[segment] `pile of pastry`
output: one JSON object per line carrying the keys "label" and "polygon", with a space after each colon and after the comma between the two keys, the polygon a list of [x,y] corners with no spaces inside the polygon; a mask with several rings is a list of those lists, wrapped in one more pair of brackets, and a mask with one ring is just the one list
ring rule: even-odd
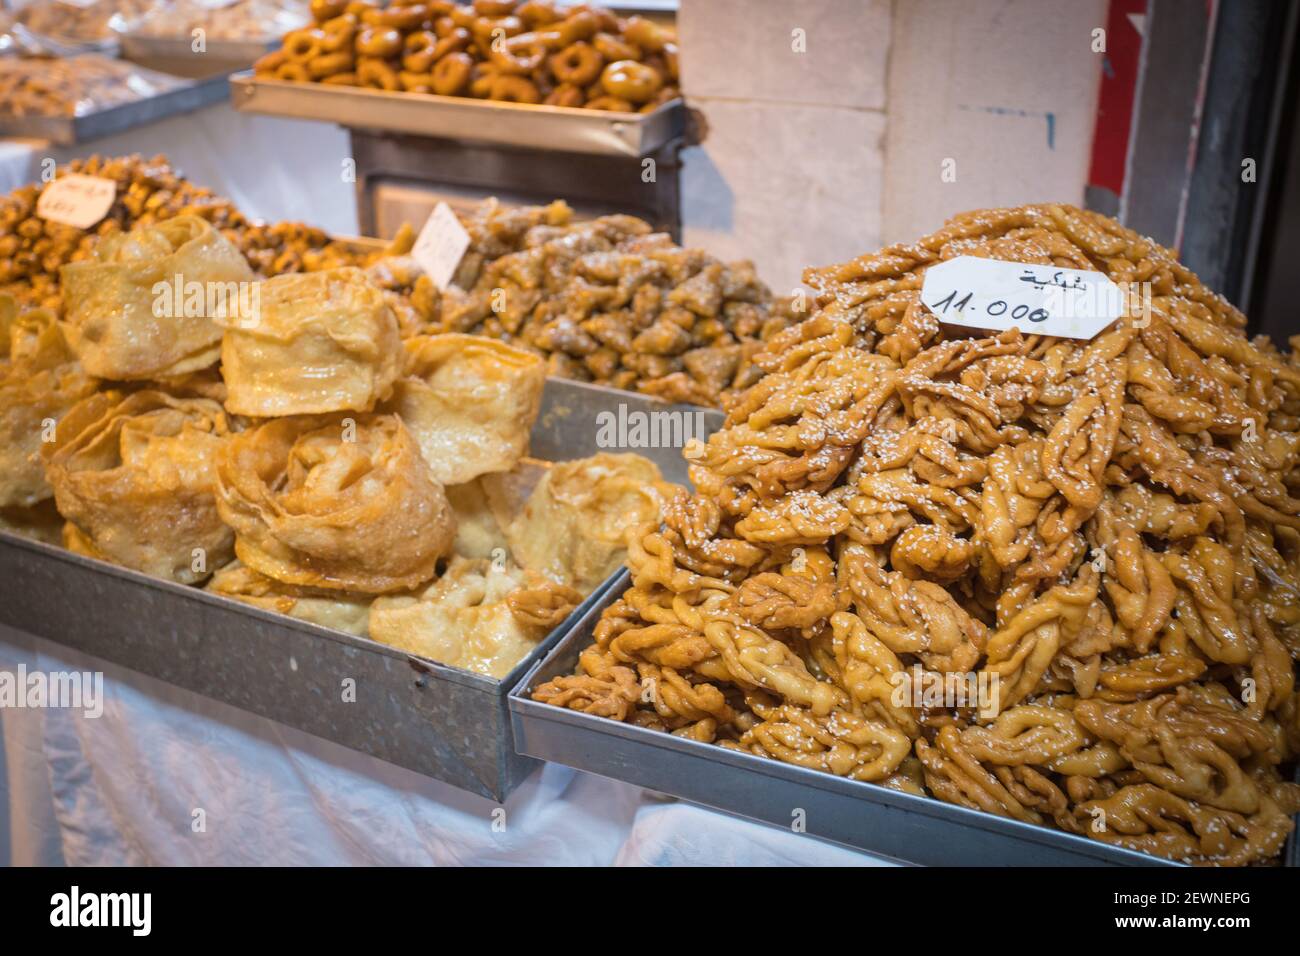
{"label": "pile of pastry", "polygon": [[256,273],[265,277],[357,266],[385,292],[404,332],[458,332],[486,335],[544,356],[547,374],[640,392],[673,401],[717,407],[763,374],[750,358],[775,334],[798,318],[790,298],[775,298],[748,262],[724,263],[699,250],[679,247],[639,218],[617,215],[579,222],[565,203],[513,208],[488,199],[461,220],[471,240],[447,291],[441,293],[410,255],[415,233],[406,226],[382,249],[363,249],[300,222],[261,223],[248,220],[232,203],[180,177],[162,156],[147,161],[136,156],[113,159],[94,157],[59,167],[59,176],[74,172],[114,179],[118,197],[104,220],[90,231],[43,220],[35,211],[46,184],[32,184],[0,199],[0,290],[23,303],[62,311],[59,268],[93,256],[96,239],[185,214],[207,219],[237,246]]}
{"label": "pile of pastry", "polygon": [[281,48],[256,61],[255,74],[268,79],[448,96],[465,96],[497,101],[630,112],[649,112],[679,96],[677,51],[674,32],[642,17],[623,18],[594,5],[561,6],[540,0],[478,0],[460,4],[444,0],[397,0],[385,6],[366,0],[311,0],[314,25],[285,34]]}
{"label": "pile of pastry", "polygon": [[[1162,248],[1105,217],[1066,206],[1045,205],[965,213],[934,234],[804,276],[819,293],[819,312],[773,338],[754,361],[768,374],[730,405],[727,421],[690,468],[696,496],[682,496],[629,542],[632,588],[604,614],[577,670],[535,690],[539,700],[1191,863],[1237,865],[1276,860],[1300,803],[1294,775],[1300,744],[1300,373],[1294,356],[1244,336],[1245,318]],[[1129,287],[1128,313],[1091,340],[976,331],[943,324],[920,300],[926,269],[960,255],[1098,271]]]}
{"label": "pile of pastry", "polygon": [[22,305],[62,310],[58,270],[67,263],[92,257],[97,237],[119,234],[137,225],[148,225],[181,215],[199,216],[214,225],[243,252],[250,265],[262,276],[350,265],[365,266],[391,253],[410,250],[410,235],[398,236],[395,247],[381,251],[360,252],[354,247],[334,239],[318,228],[290,222],[268,224],[251,221],[229,200],[182,177],[163,156],[102,157],[97,155],[59,165],[56,178],[73,173],[114,180],[117,198],[105,216],[94,228],[86,230],[44,219],[37,214],[38,203],[48,183],[44,181],[23,186],[0,199],[0,293],[10,294]]}
{"label": "pile of pastry", "polygon": [[431,327],[445,331],[470,332],[517,344],[546,356],[550,375],[632,390],[676,402],[720,407],[726,394],[748,387],[762,374],[750,359],[766,342],[796,319],[791,298],[775,299],[749,262],[723,263],[700,249],[682,248],[638,218],[616,214],[578,222],[564,203],[510,210],[488,201],[464,220],[472,244],[449,288],[426,318]]}
{"label": "pile of pastry", "polygon": [[0,303],[0,522],[7,528],[49,537],[53,521],[64,546],[78,553],[394,645],[411,653],[501,678],[622,561],[626,527],[658,519],[667,488],[653,464],[635,455],[605,455],[552,465],[527,458],[529,432],[539,409],[546,367],[539,357],[502,343],[465,335],[404,335],[388,295],[353,266],[259,280],[235,245],[201,217],[184,215],[100,238],[90,258],[62,266],[63,322],[48,310],[20,310],[11,297]]}

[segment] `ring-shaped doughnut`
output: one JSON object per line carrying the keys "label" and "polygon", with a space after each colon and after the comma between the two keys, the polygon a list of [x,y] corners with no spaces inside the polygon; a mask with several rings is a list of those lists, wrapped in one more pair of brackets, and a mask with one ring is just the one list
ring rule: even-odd
{"label": "ring-shaped doughnut", "polygon": [[403,40],[400,32],[390,27],[366,26],[357,35],[355,46],[357,53],[363,56],[384,59],[388,59],[397,56],[402,50]]}
{"label": "ring-shaped doughnut", "polygon": [[581,87],[567,83],[562,83],[549,93],[544,101],[546,105],[574,108],[582,107],[587,98]]}
{"label": "ring-shaped doughnut", "polygon": [[615,96],[605,95],[589,99],[585,104],[585,108],[598,110],[618,112],[634,112],[636,107],[628,101]]}
{"label": "ring-shaped doughnut", "polygon": [[545,62],[548,52],[546,46],[533,34],[526,33],[507,39],[503,44],[493,44],[490,56],[491,61],[503,74],[526,75],[538,69]]}
{"label": "ring-shaped doughnut", "polygon": [[609,95],[637,105],[650,101],[663,86],[662,76],[650,67],[632,60],[623,60],[608,64],[601,75],[601,84]]}
{"label": "ring-shaped doughnut", "polygon": [[314,80],[322,80],[329,76],[339,73],[352,71],[354,64],[354,58],[351,51],[340,51],[329,53],[325,53],[307,63],[308,72]]}
{"label": "ring-shaped doughnut", "polygon": [[593,82],[601,75],[604,59],[594,47],[584,41],[580,41],[572,44],[552,56],[549,61],[551,71],[559,82],[585,86]]}
{"label": "ring-shaped doughnut", "polygon": [[474,65],[473,58],[467,53],[456,51],[437,61],[431,72],[432,87],[436,94],[444,96],[461,96],[470,82]]}
{"label": "ring-shaped doughnut", "polygon": [[304,30],[292,31],[284,37],[282,48],[288,60],[300,63],[305,63],[321,55],[324,51],[322,43],[324,36],[319,30]]}
{"label": "ring-shaped doughnut", "polygon": [[379,89],[391,92],[397,92],[401,87],[398,72],[388,63],[384,60],[379,58],[364,58],[357,61],[357,69],[358,85],[365,87]]}
{"label": "ring-shaped doughnut", "polygon": [[528,79],[522,76],[500,74],[492,81],[489,99],[498,101],[529,104],[535,104],[540,103],[541,97],[535,85]]}

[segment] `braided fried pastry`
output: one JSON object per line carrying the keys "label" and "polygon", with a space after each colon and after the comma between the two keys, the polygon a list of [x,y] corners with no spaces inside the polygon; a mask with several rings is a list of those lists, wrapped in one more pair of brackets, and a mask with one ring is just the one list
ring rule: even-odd
{"label": "braided fried pastry", "polygon": [[[540,700],[970,807],[1186,862],[1231,865],[1271,862],[1279,855],[1300,804],[1300,787],[1289,781],[1300,747],[1296,669],[1300,639],[1300,364],[1269,343],[1245,338],[1245,316],[1199,282],[1169,251],[1100,215],[1057,204],[965,213],[931,236],[804,275],[819,296],[815,314],[772,337],[752,361],[766,376],[729,402],[727,423],[690,467],[697,495],[679,498],[628,550],[633,586],[604,615],[576,673],[537,688]],[[919,300],[926,267],[960,255],[1097,270],[1119,283],[1150,283],[1149,314],[1121,319],[1090,341],[945,328]],[[950,688],[955,679],[975,694],[917,694],[920,685]]]}

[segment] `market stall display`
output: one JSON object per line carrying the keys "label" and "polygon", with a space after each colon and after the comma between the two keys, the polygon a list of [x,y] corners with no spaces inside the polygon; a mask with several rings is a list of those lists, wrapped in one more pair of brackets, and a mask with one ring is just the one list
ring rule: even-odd
{"label": "market stall display", "polygon": [[181,88],[186,84],[183,80],[98,54],[86,54],[74,57],[64,58],[43,56],[0,58],[0,115],[16,118],[41,117],[74,117],[141,100]]}
{"label": "market stall display", "polygon": [[795,318],[791,299],[775,299],[747,262],[724,264],[700,250],[684,249],[634,216],[609,216],[578,222],[562,202],[540,209],[513,211],[488,202],[465,221],[472,245],[430,321],[438,330],[475,333],[518,344],[546,355],[548,374],[641,392],[671,401],[718,407],[727,391],[744,388],[761,373],[750,360],[753,353]]}
{"label": "market stall display", "polygon": [[457,4],[444,0],[376,6],[363,0],[315,0],[312,5],[315,26],[285,34],[282,47],[256,62],[257,76],[284,81],[360,87],[386,91],[472,97],[506,102],[626,112],[649,112],[678,97],[677,53],[674,33],[640,16],[624,19],[595,6],[559,7],[537,0],[520,3],[479,0],[472,4]]}
{"label": "market stall display", "polygon": [[[602,614],[572,676],[556,676],[533,689],[538,701],[993,814],[1186,863],[1230,865],[1272,862],[1280,853],[1300,804],[1300,788],[1278,772],[1300,755],[1300,699],[1295,686],[1300,378],[1294,358],[1244,338],[1244,317],[1179,264],[1173,253],[1095,213],[1048,205],[968,213],[928,237],[804,275],[819,295],[817,313],[773,338],[753,360],[767,375],[729,405],[727,423],[690,467],[696,494],[672,501],[662,525],[648,524],[629,542],[630,588]],[[1005,332],[987,336],[942,324],[919,299],[926,268],[959,255],[1100,271],[1117,282],[1150,283],[1150,312],[1127,316],[1089,341]],[[955,682],[976,692],[956,700],[945,690]]]}
{"label": "market stall display", "polygon": [[70,0],[28,0],[17,5],[16,23],[40,44],[54,47],[57,52],[90,48],[111,48],[120,34],[166,5],[162,0],[92,0],[85,2]]}
{"label": "market stall display", "polygon": [[[22,449],[39,447],[48,486],[31,473],[32,458],[9,462],[7,505],[35,505],[52,491],[70,550],[185,584],[199,584],[238,556],[242,578],[260,575],[258,598],[283,588],[336,592],[349,607],[362,595],[417,594],[411,599],[440,612],[445,599],[464,609],[473,587],[439,585],[456,543],[458,519],[447,489],[511,472],[525,455],[544,384],[544,363],[533,354],[467,337],[420,336],[405,342],[388,297],[354,266],[258,281],[237,248],[204,219],[183,215],[99,239],[92,258],[61,267],[67,321],[55,327],[47,312],[19,315],[10,301],[5,327],[12,340],[6,378],[29,374],[42,349],[25,330],[48,337],[46,366],[70,366],[62,378],[42,378],[49,391],[6,387],[5,418],[19,428],[41,412],[62,411],[54,436],[42,434],[54,417],[38,422],[33,435],[14,435]],[[501,613],[486,630],[449,631],[439,616],[437,637],[405,625],[401,646],[446,654],[462,666],[503,676],[617,566],[625,525],[656,518],[667,488],[654,465],[639,458],[598,458],[565,465],[583,492],[560,494],[548,473],[514,510],[498,508],[503,547],[493,554],[489,571],[510,574],[489,589]],[[598,550],[603,559],[577,578],[552,553],[555,548]],[[106,386],[65,409],[71,394],[86,391],[86,372],[102,380],[141,383],[141,391]],[[221,302],[172,292],[170,276],[183,286],[233,293]],[[637,505],[604,475],[632,468]],[[437,415],[440,406],[474,402],[473,414]],[[196,389],[192,381],[220,362],[221,378]]]}
{"label": "market stall display", "polygon": [[219,5],[193,0],[176,0],[165,8],[139,21],[125,35],[161,38],[181,38],[188,42],[193,41],[197,30],[205,42],[242,41],[270,42],[287,31],[299,28],[311,21],[307,4],[298,0],[239,0]]}

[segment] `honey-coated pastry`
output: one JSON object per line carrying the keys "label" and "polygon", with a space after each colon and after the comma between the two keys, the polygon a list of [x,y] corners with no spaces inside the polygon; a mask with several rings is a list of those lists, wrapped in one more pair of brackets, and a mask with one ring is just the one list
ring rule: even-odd
{"label": "honey-coated pastry", "polygon": [[220,352],[221,332],[218,321],[247,321],[243,314],[255,276],[240,252],[208,222],[195,216],[181,216],[152,225],[140,226],[123,235],[108,235],[94,246],[94,258],[65,265],[60,271],[66,314],[66,332],[69,343],[89,375],[116,380],[138,380],[187,374],[216,363]]}
{"label": "honey-coated pastry", "polygon": [[[819,296],[812,316],[772,335],[752,361],[765,375],[729,399],[727,421],[689,465],[696,495],[679,497],[628,541],[632,587],[605,611],[575,673],[538,686],[535,699],[1078,834],[1193,864],[1240,865],[1273,862],[1299,809],[1296,662],[1300,655],[1300,361],[1264,341],[1244,337],[1245,317],[1200,283],[1169,251],[1100,215],[1057,204],[964,213],[937,233],[803,276]],[[919,299],[926,268],[961,255],[1099,271],[1130,288],[1124,315],[1089,341],[1043,337],[1027,329],[991,334],[943,325]]]}
{"label": "honey-coated pastry", "polygon": [[236,560],[216,572],[205,587],[209,592],[238,600],[249,605],[324,627],[359,636],[366,636],[371,599],[364,595],[284,584],[259,573]]}
{"label": "honey-coated pastry", "polygon": [[189,584],[202,581],[232,558],[233,534],[218,515],[215,498],[217,454],[228,436],[227,419],[219,404],[202,398],[178,399],[158,391],[147,390],[125,395],[112,391],[98,392],[77,403],[57,424],[57,442],[45,445],[46,471],[60,514],[66,519],[65,542],[76,550],[159,577]]}
{"label": "honey-coated pastry", "polygon": [[747,262],[723,264],[699,250],[680,248],[641,220],[619,214],[576,223],[565,204],[510,210],[488,201],[463,221],[472,241],[449,289],[440,296],[432,323],[434,330],[480,334],[547,355],[547,374],[634,390],[672,401],[718,406],[727,392],[747,386],[761,374],[750,357],[791,320],[792,300],[775,300]]}
{"label": "honey-coated pastry", "polygon": [[554,580],[588,594],[618,568],[625,552],[627,531],[647,523],[657,523],[663,504],[674,489],[663,481],[656,465],[639,455],[601,453],[589,458],[555,464],[543,475],[520,513],[505,530],[514,559],[527,569],[539,571]]}
{"label": "honey-coated pastry", "polygon": [[405,361],[397,318],[383,294],[359,269],[347,267],[325,271],[281,276],[261,283],[259,312],[244,322],[224,321],[225,333],[221,348],[222,372],[228,392],[226,407],[230,412],[259,418],[340,411],[369,411],[389,395]]}
{"label": "honey-coated pastry", "polygon": [[546,365],[536,354],[477,336],[447,334],[409,338],[405,343],[407,360],[404,378],[397,382],[389,408],[401,418],[415,438],[435,478],[445,485],[463,484],[483,474],[509,471],[527,451],[530,429],[539,412]]}
{"label": "honey-coated pastry", "polygon": [[417,587],[434,576],[438,560],[449,553],[456,535],[455,519],[443,489],[430,472],[409,432],[395,415],[328,415],[273,419],[229,438],[217,462],[218,505],[222,519],[235,530],[235,552],[246,567],[285,584],[375,595]]}
{"label": "honey-coated pastry", "polygon": [[52,496],[40,454],[41,446],[55,437],[54,425],[68,409],[93,391],[96,383],[86,375],[67,345],[54,315],[46,310],[33,310],[20,314],[11,296],[0,295],[0,507],[30,507]]}
{"label": "honey-coated pastry", "polygon": [[578,592],[520,568],[505,559],[496,561],[455,557],[444,574],[419,595],[380,597],[370,606],[369,633],[373,639],[419,656],[497,678],[505,677],[583,598]]}

